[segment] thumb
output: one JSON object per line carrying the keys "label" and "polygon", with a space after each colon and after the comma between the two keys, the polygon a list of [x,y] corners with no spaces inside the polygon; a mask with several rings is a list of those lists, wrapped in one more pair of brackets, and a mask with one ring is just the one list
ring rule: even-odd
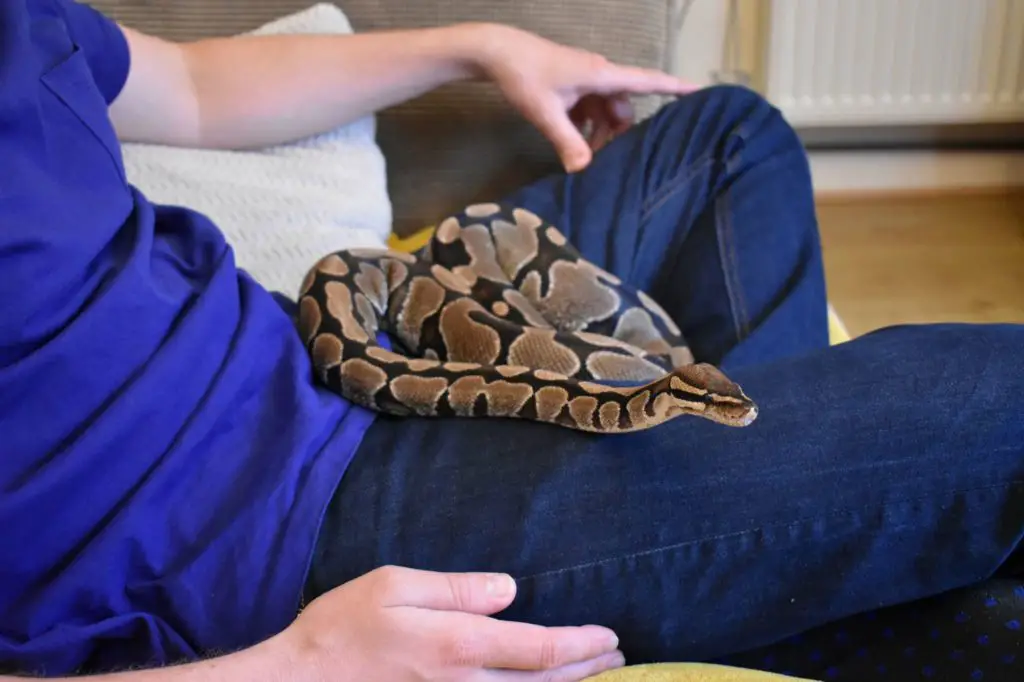
{"label": "thumb", "polygon": [[582,170],[591,162],[592,150],[580,131],[571,120],[568,113],[558,97],[553,98],[533,105],[524,112],[525,116],[552,144],[567,172],[576,172]]}
{"label": "thumb", "polygon": [[381,595],[383,607],[403,606],[448,611],[457,611],[482,615],[491,615],[507,608],[511,603],[516,593],[516,582],[507,574],[470,573],[445,573],[390,567],[386,575]]}

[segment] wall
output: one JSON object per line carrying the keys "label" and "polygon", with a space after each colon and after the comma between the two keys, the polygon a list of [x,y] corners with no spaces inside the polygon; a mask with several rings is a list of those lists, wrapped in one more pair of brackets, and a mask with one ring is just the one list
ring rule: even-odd
{"label": "wall", "polygon": [[[1024,186],[1024,153],[988,152],[985,148],[1019,146],[1024,137],[1024,128],[1018,125],[988,126],[852,126],[798,130],[810,152],[811,163],[817,189],[824,194],[834,193],[1007,188]],[[735,12],[735,34],[738,38],[738,68],[749,75],[749,86],[763,93],[764,47],[770,0],[692,0],[680,34],[676,38],[675,51],[668,69],[701,85],[714,83],[728,61],[726,53],[726,38],[731,10]],[[939,151],[948,145],[968,149],[958,153]],[[680,7],[687,0],[671,0]]]}
{"label": "wall", "polygon": [[[751,79],[748,85],[761,90],[762,23],[768,10],[767,0],[689,0],[689,6],[681,32],[677,35],[676,50],[671,68],[677,74],[703,85],[712,84],[719,75],[728,80],[734,80],[722,72],[726,66],[732,66],[746,73]],[[734,45],[726,41],[730,21],[735,21],[735,34],[739,38]],[[671,0],[678,6],[686,5],[688,0]],[[732,54],[737,56],[734,64],[729,64]]]}

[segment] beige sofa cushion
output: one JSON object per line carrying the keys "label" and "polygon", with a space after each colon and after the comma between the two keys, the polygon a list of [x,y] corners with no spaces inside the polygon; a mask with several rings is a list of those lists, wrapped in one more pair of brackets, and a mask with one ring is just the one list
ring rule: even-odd
{"label": "beige sofa cushion", "polygon": [[[494,198],[530,180],[559,169],[557,158],[547,141],[509,109],[489,85],[461,82],[381,113],[378,119],[378,138],[388,162],[389,191],[393,204],[396,231],[404,235],[473,201]],[[336,4],[347,14],[356,32],[441,25],[470,20],[492,21],[516,25],[558,41],[599,52],[616,61],[646,67],[662,67],[665,56],[667,0],[561,0],[557,2],[530,0],[339,0]],[[94,6],[135,29],[180,40],[245,32],[273,19],[316,3],[312,0],[86,0]],[[653,98],[637,101],[638,114],[645,117],[657,105]]]}

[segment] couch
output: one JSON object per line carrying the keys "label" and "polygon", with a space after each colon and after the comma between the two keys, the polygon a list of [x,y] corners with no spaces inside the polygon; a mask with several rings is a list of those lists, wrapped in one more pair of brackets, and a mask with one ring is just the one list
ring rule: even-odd
{"label": "couch", "polygon": [[[388,162],[388,185],[396,234],[406,235],[479,198],[491,198],[560,167],[548,144],[537,132],[506,107],[492,88],[480,83],[460,83],[442,88],[418,100],[381,112],[377,117],[378,141]],[[380,29],[421,27],[470,20],[487,20],[513,24],[563,42],[603,52],[611,59],[641,66],[662,67],[667,57],[666,0],[563,0],[558,2],[481,0],[339,0],[339,4],[356,32]],[[177,40],[247,32],[284,14],[295,12],[314,4],[315,0],[88,0],[91,5],[137,29]],[[656,98],[640,98],[636,102],[640,117],[650,113],[659,105]]]}

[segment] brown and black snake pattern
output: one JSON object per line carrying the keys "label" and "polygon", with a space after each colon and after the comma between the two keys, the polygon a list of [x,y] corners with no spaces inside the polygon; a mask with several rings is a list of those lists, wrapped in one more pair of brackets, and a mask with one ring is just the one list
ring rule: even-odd
{"label": "brown and black snake pattern", "polygon": [[[695,362],[678,328],[657,302],[584,259],[554,226],[522,208],[479,203],[441,222],[428,245],[415,255],[386,250],[345,250],[325,256],[309,271],[300,290],[298,327],[320,382],[350,401],[387,414],[435,417],[501,417],[529,419],[595,433],[621,433],[649,428],[680,415],[696,415],[729,426],[747,426],[757,417],[757,407],[738,386],[714,366]],[[377,331],[385,331],[400,342],[402,353],[391,352],[376,342]]]}

